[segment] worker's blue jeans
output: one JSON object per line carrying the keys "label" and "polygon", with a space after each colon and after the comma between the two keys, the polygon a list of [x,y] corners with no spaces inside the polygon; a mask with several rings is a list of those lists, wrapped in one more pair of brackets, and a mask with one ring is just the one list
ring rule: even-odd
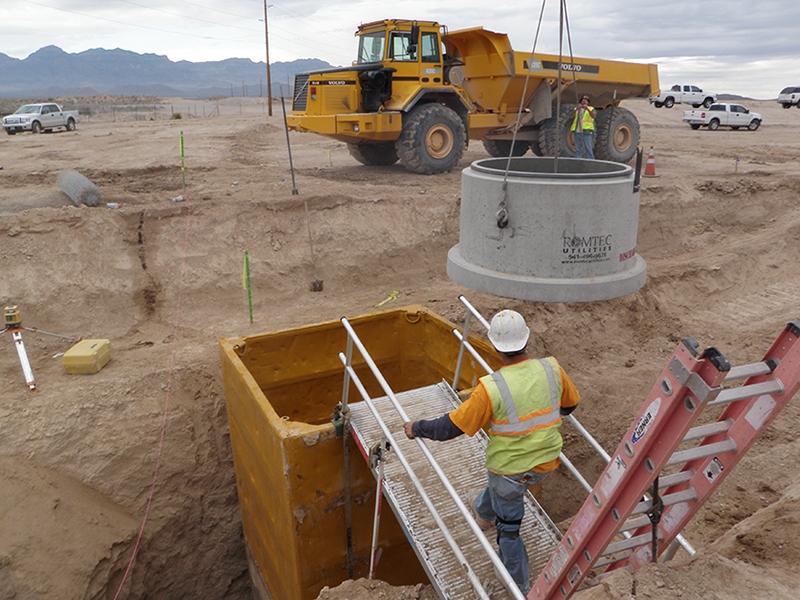
{"label": "worker's blue jeans", "polygon": [[496,521],[498,549],[499,557],[523,594],[527,595],[530,588],[529,576],[528,557],[523,540],[519,535],[520,525],[514,521],[521,521],[524,515],[524,495],[528,487],[540,482],[545,478],[546,473],[529,472],[505,476],[488,472],[488,485],[474,500],[476,511],[479,516],[488,521]]}
{"label": "worker's blue jeans", "polygon": [[583,133],[574,132],[575,154],[576,158],[581,158],[594,159],[593,146],[593,137],[591,132]]}

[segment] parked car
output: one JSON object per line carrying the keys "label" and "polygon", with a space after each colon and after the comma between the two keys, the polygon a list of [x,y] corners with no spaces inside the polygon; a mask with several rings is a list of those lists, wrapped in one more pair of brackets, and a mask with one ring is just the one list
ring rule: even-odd
{"label": "parked car", "polygon": [[706,92],[695,85],[677,84],[672,86],[669,90],[663,91],[659,90],[658,95],[652,95],[648,100],[658,108],[664,107],[670,108],[675,104],[690,104],[695,108],[702,106],[708,108],[717,100],[717,94]]}
{"label": "parked car", "polygon": [[707,110],[685,110],[683,121],[689,123],[692,129],[698,129],[702,126],[706,126],[711,130],[716,130],[722,126],[737,130],[742,127],[754,131],[759,128],[762,118],[760,114],[751,112],[745,107],[739,104],[725,103],[712,104]]}
{"label": "parked car", "polygon": [[794,105],[800,108],[800,86],[791,86],[783,89],[780,93],[777,100],[785,109],[791,108]]}
{"label": "parked car", "polygon": [[65,111],[56,103],[43,103],[41,104],[31,104],[23,105],[12,114],[3,118],[3,127],[10,136],[19,132],[28,131],[39,133],[62,127],[69,131],[74,131],[79,120],[78,111]]}

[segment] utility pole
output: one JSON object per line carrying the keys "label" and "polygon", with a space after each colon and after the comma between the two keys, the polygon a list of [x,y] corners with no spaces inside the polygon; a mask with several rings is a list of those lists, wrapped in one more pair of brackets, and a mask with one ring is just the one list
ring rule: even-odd
{"label": "utility pole", "polygon": [[264,0],[264,15],[265,33],[266,55],[266,69],[267,85],[268,107],[268,115],[273,117],[272,104],[271,82],[270,69],[269,48],[268,33],[268,13],[267,0]]}

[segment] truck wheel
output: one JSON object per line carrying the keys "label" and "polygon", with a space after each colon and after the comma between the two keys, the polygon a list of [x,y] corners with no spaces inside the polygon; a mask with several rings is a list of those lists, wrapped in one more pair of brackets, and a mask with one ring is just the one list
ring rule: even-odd
{"label": "truck wheel", "polygon": [[702,105],[706,108],[710,108],[710,107],[713,103],[713,99],[709,97],[706,97]]}
{"label": "truck wheel", "polygon": [[523,156],[530,147],[530,143],[526,141],[520,140],[515,141],[512,150],[512,140],[483,139],[483,144],[485,149],[490,156],[497,158],[505,158],[510,156],[517,157]]}
{"label": "truck wheel", "polygon": [[539,157],[544,156],[541,149],[539,139],[529,141],[532,154]]}
{"label": "truck wheel", "polygon": [[594,152],[597,159],[623,163],[629,162],[634,155],[639,144],[640,136],[640,129],[638,121],[633,113],[626,108],[614,107],[599,111],[595,123],[595,133]]}
{"label": "truck wheel", "polygon": [[42,127],[40,122],[36,121],[34,121],[31,126],[32,132],[38,134],[38,133],[42,133]]}
{"label": "truck wheel", "polygon": [[718,129],[720,125],[720,121],[715,118],[710,121],[708,125],[708,129],[714,131]]}
{"label": "truck wheel", "polygon": [[654,106],[657,108],[661,108],[665,105],[661,102],[660,102],[656,101],[658,102],[654,102]]}
{"label": "truck wheel", "polygon": [[416,107],[406,118],[399,138],[395,143],[396,151],[403,166],[410,171],[422,174],[432,174],[450,171],[462,157],[466,146],[466,130],[463,122],[455,111],[443,105],[433,103]]}
{"label": "truck wheel", "polygon": [[669,97],[665,99],[664,103],[664,107],[668,108],[672,108],[674,105],[674,99],[675,98]]}
{"label": "truck wheel", "polygon": [[700,128],[700,124],[690,124],[691,129],[696,130],[698,130]]}
{"label": "truck wheel", "polygon": [[753,131],[754,131],[758,129],[760,125],[760,121],[757,119],[755,119],[750,122],[748,126],[748,130]]}
{"label": "truck wheel", "polygon": [[16,132],[10,130],[6,130],[7,134],[10,135],[15,135]]}
{"label": "truck wheel", "polygon": [[701,108],[699,107],[702,106],[702,104],[692,104],[692,107],[695,109]]}
{"label": "truck wheel", "polygon": [[385,142],[387,143],[369,144],[347,144],[350,155],[363,165],[370,166],[390,166],[398,161],[398,156],[396,151],[394,142]]}
{"label": "truck wheel", "polygon": [[76,129],[76,125],[74,119],[70,118],[69,118],[66,124],[66,130],[69,131],[73,131]]}
{"label": "truck wheel", "polygon": [[557,117],[551,117],[542,121],[539,127],[539,147],[543,156],[556,156],[556,152],[561,157],[575,157],[574,135],[570,130],[571,125],[570,116],[576,105],[561,105],[560,132],[557,128]]}

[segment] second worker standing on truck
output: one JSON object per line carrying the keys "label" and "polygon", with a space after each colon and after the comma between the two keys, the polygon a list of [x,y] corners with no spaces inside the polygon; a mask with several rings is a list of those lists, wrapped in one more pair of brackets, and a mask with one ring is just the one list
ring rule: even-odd
{"label": "second worker standing on truck", "polygon": [[559,456],[563,442],[560,434],[561,416],[571,414],[579,401],[579,394],[571,380],[553,357],[535,360],[528,357],[525,351],[530,332],[521,314],[511,310],[503,310],[492,318],[488,338],[501,356],[502,367],[490,375],[482,377],[472,394],[455,410],[436,419],[405,423],[404,430],[408,438],[421,437],[442,441],[454,438],[464,433],[472,436],[483,427],[488,426],[489,442],[486,449],[487,487],[473,499],[473,509],[479,526],[486,531],[493,523],[496,527],[499,557],[524,595],[530,590],[528,556],[519,530],[524,513],[524,495],[528,488],[541,483],[547,474],[559,466]]}
{"label": "second worker standing on truck", "polygon": [[581,97],[580,104],[572,111],[572,120],[570,131],[574,133],[575,154],[576,158],[583,158],[594,159],[593,146],[593,135],[595,126],[596,110],[589,104],[590,100],[589,96],[585,95]]}

